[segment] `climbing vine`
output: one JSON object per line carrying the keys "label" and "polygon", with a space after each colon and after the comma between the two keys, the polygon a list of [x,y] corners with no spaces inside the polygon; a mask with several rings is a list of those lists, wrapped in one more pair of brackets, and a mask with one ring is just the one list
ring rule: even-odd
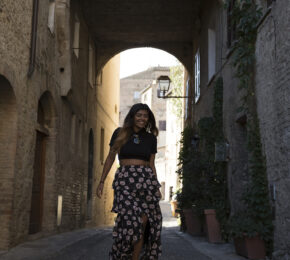
{"label": "climbing vine", "polygon": [[[173,86],[172,91],[172,96],[183,96],[183,92],[184,78],[184,67],[179,63],[178,65],[170,67],[170,77],[172,81],[171,85]],[[183,102],[181,98],[171,98],[173,99],[169,99],[169,101],[172,105],[171,108],[173,113],[174,113],[178,120],[182,118],[182,116]]]}
{"label": "climbing vine", "polygon": [[227,165],[226,161],[215,161],[215,144],[225,143],[225,140],[223,130],[223,81],[220,76],[215,83],[214,90],[213,117],[205,117],[199,120],[198,126],[201,146],[200,148],[201,152],[201,159],[203,166],[203,176],[204,180],[203,187],[203,191],[204,203],[203,208],[206,209],[212,208],[216,210],[216,215],[221,227],[221,233],[224,240],[227,241],[229,233],[228,229],[229,205],[227,187]]}
{"label": "climbing vine", "polygon": [[[229,205],[227,183],[227,161],[214,161],[214,179],[216,184],[213,192],[214,198],[214,203],[216,211],[217,218],[220,224],[222,237],[226,241],[228,240],[229,232],[227,222],[228,224],[229,212],[230,206]],[[216,82],[214,89],[214,98],[213,111],[215,140],[215,144],[222,143],[226,143],[223,130],[223,80],[220,76]]]}
{"label": "climbing vine", "polygon": [[[226,162],[215,162],[215,143],[224,142],[223,127],[223,83],[222,78],[218,78],[215,85],[214,94],[213,117],[204,117],[199,120],[196,132],[192,127],[187,126],[182,133],[181,146],[179,157],[179,162],[180,168],[178,171],[179,176],[182,181],[182,188],[177,195],[178,203],[181,208],[193,208],[197,215],[202,216],[205,209],[215,209],[221,228],[222,235],[224,240],[228,240],[228,233],[227,225],[229,210],[227,191]],[[182,223],[182,228],[184,231],[184,223]]]}
{"label": "climbing vine", "polygon": [[233,47],[235,50],[233,54],[233,65],[236,70],[236,76],[239,80],[239,89],[243,90],[242,105],[240,109],[246,113],[247,117],[247,146],[249,154],[249,168],[250,180],[246,191],[243,197],[247,210],[242,212],[238,212],[231,217],[230,226],[232,235],[236,237],[242,236],[246,233],[249,236],[255,236],[257,233],[266,242],[268,254],[270,254],[272,249],[272,242],[273,230],[271,214],[271,209],[269,201],[268,186],[265,157],[263,155],[258,117],[256,103],[255,85],[254,81],[255,77],[255,53],[257,33],[257,23],[261,17],[262,13],[254,1],[250,0],[235,1],[232,11],[232,25],[236,24],[236,36],[237,40]]}

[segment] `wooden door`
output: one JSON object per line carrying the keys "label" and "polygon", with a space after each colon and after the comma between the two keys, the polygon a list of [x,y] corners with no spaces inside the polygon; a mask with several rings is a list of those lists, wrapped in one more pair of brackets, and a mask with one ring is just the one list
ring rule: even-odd
{"label": "wooden door", "polygon": [[37,130],[36,141],[35,154],[34,167],[34,171],[32,189],[31,208],[30,217],[29,234],[33,234],[41,231],[42,222],[43,208],[43,197],[44,187],[45,165],[45,161],[46,139],[46,135],[38,131]]}
{"label": "wooden door", "polygon": [[90,131],[89,138],[89,142],[88,161],[88,177],[87,196],[87,218],[88,220],[92,218],[92,195],[93,179],[93,175],[94,157],[94,142],[93,133],[94,132]]}

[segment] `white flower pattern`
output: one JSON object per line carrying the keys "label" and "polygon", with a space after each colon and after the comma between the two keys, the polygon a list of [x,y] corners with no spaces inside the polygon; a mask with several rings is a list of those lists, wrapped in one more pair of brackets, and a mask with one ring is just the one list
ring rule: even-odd
{"label": "white flower pattern", "polygon": [[112,212],[118,213],[113,230],[113,237],[114,241],[110,255],[110,260],[127,260],[132,258],[133,246],[134,242],[140,239],[142,234],[142,214],[146,214],[148,217],[149,230],[148,235],[148,239],[145,248],[144,259],[150,259],[157,260],[161,255],[161,240],[162,216],[159,204],[160,199],[158,190],[161,186],[151,168],[144,166],[123,166],[117,169],[113,183],[114,195],[114,199]]}

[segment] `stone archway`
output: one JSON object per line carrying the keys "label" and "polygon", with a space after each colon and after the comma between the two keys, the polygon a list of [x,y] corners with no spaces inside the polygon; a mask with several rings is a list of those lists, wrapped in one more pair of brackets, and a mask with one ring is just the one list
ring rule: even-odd
{"label": "stone archway", "polygon": [[1,231],[0,236],[0,249],[4,249],[9,247],[10,241],[10,227],[11,223],[13,192],[14,194],[13,186],[14,180],[15,160],[17,141],[17,119],[18,119],[16,98],[12,87],[9,82],[4,76],[0,75],[0,152],[0,212],[1,210],[0,219],[0,227]]}
{"label": "stone archway", "polygon": [[56,222],[55,214],[56,202],[55,177],[55,142],[55,123],[56,119],[54,103],[50,92],[46,91],[39,100],[38,105],[36,129],[35,158],[34,156],[34,170],[32,184],[31,206],[30,211],[29,234],[33,234],[42,231],[48,231],[53,230]]}
{"label": "stone archway", "polygon": [[99,45],[98,48],[102,49],[102,51],[98,53],[96,68],[97,73],[100,73],[101,70],[105,65],[108,61],[116,55],[124,51],[136,48],[141,48],[148,47],[158,49],[166,52],[170,54],[180,61],[184,67],[188,72],[190,75],[193,71],[192,66],[192,54],[193,56],[192,48],[190,44],[184,44],[184,48],[181,50],[176,47],[180,47],[173,44],[166,44],[160,45],[156,44],[156,45],[153,44],[149,46],[141,45],[135,46],[137,45],[118,44],[115,46],[110,46],[108,47]]}
{"label": "stone archway", "polygon": [[202,2],[201,0],[185,0],[181,2],[177,0],[163,1],[148,0],[139,2],[133,0],[123,1],[93,0],[82,0],[80,4],[83,14],[84,19],[87,24],[96,46],[97,60],[97,72],[116,54],[128,49],[142,47],[148,47],[157,48],[168,52],[179,59],[191,75],[193,64],[193,39],[197,36],[200,29],[200,13]]}

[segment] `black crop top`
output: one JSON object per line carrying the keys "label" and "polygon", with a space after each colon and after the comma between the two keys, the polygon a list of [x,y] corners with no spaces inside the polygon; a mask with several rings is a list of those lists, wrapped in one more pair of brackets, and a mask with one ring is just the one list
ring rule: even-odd
{"label": "black crop top", "polygon": [[[146,161],[150,161],[150,155],[153,154],[157,153],[157,140],[156,136],[151,133],[148,133],[144,128],[137,133],[133,133],[127,142],[122,146],[118,155],[119,160],[124,159],[138,159]],[[110,144],[108,144],[112,147],[120,129],[121,128],[117,128],[114,132],[111,138]],[[137,134],[140,141],[138,144],[134,143],[134,134]]]}

